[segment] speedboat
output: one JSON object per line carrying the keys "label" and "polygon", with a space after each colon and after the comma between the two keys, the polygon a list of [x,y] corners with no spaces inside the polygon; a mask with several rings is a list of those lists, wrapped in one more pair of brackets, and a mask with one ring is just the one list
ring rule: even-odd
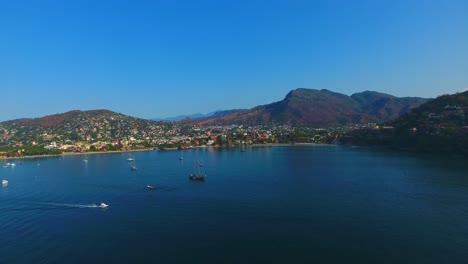
{"label": "speedboat", "polygon": [[6,180],[2,180],[2,186],[6,187],[8,185],[8,181]]}
{"label": "speedboat", "polygon": [[103,203],[102,203],[98,206],[101,208],[106,208],[110,205]]}

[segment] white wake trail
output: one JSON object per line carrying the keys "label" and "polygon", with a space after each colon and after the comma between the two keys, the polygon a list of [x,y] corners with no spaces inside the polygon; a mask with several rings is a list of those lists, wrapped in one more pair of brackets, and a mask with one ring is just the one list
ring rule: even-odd
{"label": "white wake trail", "polygon": [[74,204],[56,203],[39,203],[42,204],[56,206],[70,207],[79,208],[99,208],[100,206],[96,204]]}

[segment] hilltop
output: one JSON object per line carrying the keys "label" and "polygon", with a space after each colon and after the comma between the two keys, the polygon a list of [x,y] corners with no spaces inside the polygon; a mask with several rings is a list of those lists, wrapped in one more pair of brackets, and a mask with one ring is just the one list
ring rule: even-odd
{"label": "hilltop", "polygon": [[48,115],[43,117],[37,118],[25,118],[7,121],[0,123],[4,125],[23,126],[38,126],[46,128],[52,127],[56,127],[62,125],[67,122],[72,122],[76,120],[84,119],[93,118],[101,116],[108,116],[108,117],[120,115],[116,113],[109,110],[92,110],[86,111],[76,110],[72,110],[67,112],[58,114]]}
{"label": "hilltop", "polygon": [[445,153],[456,153],[468,155],[468,115],[466,114],[468,110],[468,91],[451,95],[444,95],[425,103],[402,116],[387,122],[373,129],[354,130],[340,140],[345,143],[389,146],[430,152]]}
{"label": "hilltop", "polygon": [[149,137],[154,138],[164,133],[172,128],[173,124],[169,122],[164,123],[132,117],[107,110],[94,110],[86,111],[75,110],[67,112],[32,119],[26,118],[13,120],[0,123],[0,145],[33,146],[48,146],[55,149],[58,146],[65,146],[80,142],[103,142],[107,144],[112,142],[121,144],[121,141],[136,141],[143,140]]}
{"label": "hilltop", "polygon": [[239,110],[232,113],[219,117],[215,116],[197,119],[198,124],[208,125],[217,124],[247,124],[251,125],[268,124],[286,124],[296,126],[327,127],[372,122],[384,122],[395,118],[406,113],[411,109],[420,105],[428,101],[428,99],[413,97],[407,97],[399,98],[391,95],[370,91],[354,94],[350,96],[326,90],[322,90],[299,88],[288,93],[283,100],[269,104],[255,107],[249,110]]}

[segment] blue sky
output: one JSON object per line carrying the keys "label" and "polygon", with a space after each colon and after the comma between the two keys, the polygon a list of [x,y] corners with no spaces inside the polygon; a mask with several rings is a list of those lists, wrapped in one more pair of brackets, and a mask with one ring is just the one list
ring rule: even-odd
{"label": "blue sky", "polygon": [[280,100],[291,90],[300,87],[330,90],[347,94],[368,90],[373,90],[400,96],[434,97],[443,94],[468,90],[468,1],[441,0],[295,1],[241,1],[181,1],[175,0],[155,1],[20,1],[0,0],[0,95],[1,101],[0,120],[59,113],[74,109],[108,109],[142,118],[164,117],[223,109],[245,108]]}

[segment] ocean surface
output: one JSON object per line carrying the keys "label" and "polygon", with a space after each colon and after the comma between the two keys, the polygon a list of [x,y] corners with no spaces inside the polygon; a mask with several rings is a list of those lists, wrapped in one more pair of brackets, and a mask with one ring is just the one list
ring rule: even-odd
{"label": "ocean surface", "polygon": [[[468,263],[468,160],[458,157],[442,157],[371,149],[336,146],[296,146],[248,147],[245,152],[235,149],[197,149],[182,151],[162,151],[68,156],[13,161],[16,167],[0,168],[0,178],[9,180],[8,186],[0,188],[0,263]],[[205,182],[192,182],[187,177],[200,169],[207,175]],[[97,207],[102,201],[110,206],[105,209]],[[135,163],[126,161],[130,156],[135,158]],[[129,170],[132,165],[137,166],[137,171]],[[146,185],[153,185],[157,189],[149,189]]]}

